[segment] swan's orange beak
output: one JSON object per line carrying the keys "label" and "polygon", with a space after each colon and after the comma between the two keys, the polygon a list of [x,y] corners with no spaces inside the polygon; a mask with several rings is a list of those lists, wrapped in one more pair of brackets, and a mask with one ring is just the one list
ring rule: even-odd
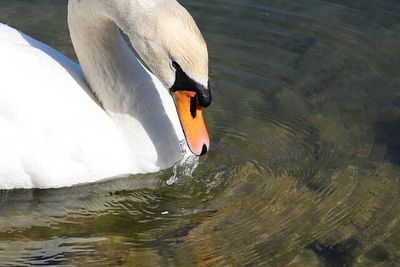
{"label": "swan's orange beak", "polygon": [[207,130],[203,119],[202,112],[202,108],[197,102],[196,97],[196,93],[191,91],[177,91],[173,93],[173,97],[177,110],[178,115],[185,135],[188,146],[192,153],[198,156],[204,155],[208,151],[210,146],[210,142]]}

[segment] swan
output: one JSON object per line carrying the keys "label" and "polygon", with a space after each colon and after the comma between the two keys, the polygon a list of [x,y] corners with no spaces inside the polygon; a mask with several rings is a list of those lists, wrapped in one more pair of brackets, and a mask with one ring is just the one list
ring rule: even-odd
{"label": "swan", "polygon": [[[0,22],[0,189],[31,188],[55,188],[93,182],[121,175],[154,172],[171,166],[183,157],[180,141],[187,140],[186,153],[201,156],[209,150],[210,143],[201,110],[211,104],[211,93],[208,84],[208,53],[206,44],[194,20],[185,8],[174,0],[69,0],[68,5],[68,23],[71,39],[80,65],[41,42]],[[121,31],[127,36],[133,48],[133,53],[122,36]]]}

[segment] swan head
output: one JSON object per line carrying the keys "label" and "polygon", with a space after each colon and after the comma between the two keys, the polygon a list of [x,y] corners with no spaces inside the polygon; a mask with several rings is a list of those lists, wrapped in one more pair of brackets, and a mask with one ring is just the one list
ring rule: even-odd
{"label": "swan head", "polygon": [[[206,44],[194,20],[187,10],[174,0],[69,0],[69,22],[72,40],[80,62],[86,76],[90,75],[96,67],[95,60],[89,55],[95,55],[87,47],[92,47],[91,43],[87,41],[93,39],[100,43],[102,47],[109,48],[107,32],[115,33],[115,24],[127,35],[136,54],[145,67],[155,75],[169,92],[174,100],[177,111],[188,146],[192,153],[196,155],[203,155],[209,150],[210,142],[202,115],[202,109],[210,105],[211,101],[211,93],[208,84],[208,54]],[[97,82],[96,78],[86,77],[94,88],[93,84]],[[85,39],[84,35],[88,35],[92,38]],[[99,31],[92,31],[93,27]]]}
{"label": "swan head", "polygon": [[210,143],[209,138],[202,115],[202,109],[211,104],[211,92],[208,83],[208,53],[206,43],[194,20],[187,10],[175,1],[168,1],[169,5],[155,4],[150,4],[143,7],[147,11],[139,13],[140,19],[136,13],[134,17],[143,23],[132,23],[128,32],[134,49],[144,64],[163,84],[165,88],[169,90],[173,98],[188,146],[192,153],[196,155],[204,155],[209,149]]}

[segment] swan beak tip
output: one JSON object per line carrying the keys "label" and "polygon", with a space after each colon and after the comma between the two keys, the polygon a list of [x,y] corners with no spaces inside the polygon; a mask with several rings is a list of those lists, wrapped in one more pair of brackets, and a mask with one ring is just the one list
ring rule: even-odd
{"label": "swan beak tip", "polygon": [[208,149],[206,145],[204,143],[202,149],[200,156],[205,155],[207,153]]}
{"label": "swan beak tip", "polygon": [[198,142],[191,140],[187,140],[188,146],[192,153],[197,156],[201,156],[205,155],[208,151],[210,146],[209,141],[208,135],[203,137],[207,137],[205,138],[201,138],[204,140],[201,140]]}
{"label": "swan beak tip", "polygon": [[173,93],[173,97],[176,107],[178,114],[179,119],[186,139],[187,144],[192,153],[197,156],[201,156],[207,153],[210,146],[210,142],[207,130],[204,121],[202,114],[202,108],[197,102],[196,97],[196,93],[191,91],[177,91]]}

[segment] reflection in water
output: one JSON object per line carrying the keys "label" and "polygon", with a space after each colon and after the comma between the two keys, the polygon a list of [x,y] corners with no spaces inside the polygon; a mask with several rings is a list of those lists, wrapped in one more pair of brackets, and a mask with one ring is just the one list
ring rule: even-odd
{"label": "reflection in water", "polygon": [[[211,153],[201,159],[193,175],[185,175],[185,169],[166,170],[152,175],[129,177],[73,188],[54,190],[2,191],[0,197],[0,262],[11,265],[36,264],[66,265],[99,264],[150,266],[185,266],[196,265],[237,266],[252,265],[269,266],[400,266],[400,203],[400,135],[399,65],[400,61],[400,7],[395,0],[371,1],[264,1],[250,0],[220,1],[198,1],[184,0],[183,4],[192,12],[204,34],[210,48],[212,84],[215,100],[205,114],[213,143]],[[5,1],[0,2],[0,20],[27,32],[73,57],[65,21],[66,1]],[[171,185],[166,185],[174,173],[180,174]]]}

